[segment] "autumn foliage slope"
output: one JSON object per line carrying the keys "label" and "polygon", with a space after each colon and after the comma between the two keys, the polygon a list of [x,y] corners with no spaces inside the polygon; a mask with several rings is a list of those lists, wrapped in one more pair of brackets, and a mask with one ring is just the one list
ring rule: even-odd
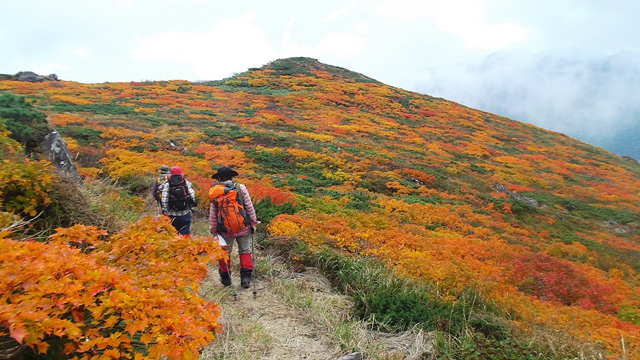
{"label": "autumn foliage slope", "polygon": [[[109,178],[127,187],[131,196],[145,197],[159,164],[180,165],[194,185],[201,203],[205,203],[211,174],[221,164],[235,167],[247,185],[272,238],[300,240],[310,253],[331,247],[350,259],[375,258],[400,278],[424,284],[430,298],[447,305],[468,304],[463,317],[468,323],[472,312],[489,312],[509,326],[511,334],[556,333],[594,347],[584,356],[640,357],[640,309],[638,292],[640,265],[640,165],[636,162],[543,129],[447,101],[387,86],[364,76],[304,58],[283,59],[221,81],[194,83],[183,81],[87,84],[68,82],[27,83],[0,81],[0,91],[26,97],[47,116],[49,125],[62,134],[86,181]],[[452,329],[442,317],[422,325],[431,329]],[[92,261],[108,264],[98,253]]]}

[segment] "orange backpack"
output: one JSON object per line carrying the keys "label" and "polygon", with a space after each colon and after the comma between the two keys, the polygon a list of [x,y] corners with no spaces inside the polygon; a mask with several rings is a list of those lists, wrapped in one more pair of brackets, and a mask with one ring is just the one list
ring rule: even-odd
{"label": "orange backpack", "polygon": [[244,208],[242,196],[235,183],[229,185],[222,182],[215,182],[209,190],[209,199],[215,206],[217,213],[217,225],[219,233],[228,234],[238,233],[250,225],[250,220]]}

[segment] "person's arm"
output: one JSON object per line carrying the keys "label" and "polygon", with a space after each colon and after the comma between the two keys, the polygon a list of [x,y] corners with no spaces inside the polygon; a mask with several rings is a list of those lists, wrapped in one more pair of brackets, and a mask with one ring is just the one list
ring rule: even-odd
{"label": "person's arm", "polygon": [[158,189],[158,182],[157,178],[154,182],[152,190],[152,195],[154,199],[157,199]]}
{"label": "person's arm", "polygon": [[196,197],[195,192],[192,185],[189,181],[186,181],[188,190],[189,196],[191,199],[192,203],[191,207],[194,207],[198,205],[198,203]]}
{"label": "person's arm", "polygon": [[245,185],[243,184],[239,184],[239,187],[242,194],[242,200],[244,204],[245,211],[249,217],[251,221],[251,225],[254,227],[258,222],[256,213],[253,205],[248,191]]}
{"label": "person's arm", "polygon": [[217,235],[217,214],[215,206],[212,201],[210,204],[209,215],[209,226],[210,232],[213,236]]}

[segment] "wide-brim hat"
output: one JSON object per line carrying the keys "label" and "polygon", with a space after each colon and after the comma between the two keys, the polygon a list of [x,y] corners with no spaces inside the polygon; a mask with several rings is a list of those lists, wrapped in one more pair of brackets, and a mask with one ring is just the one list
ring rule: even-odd
{"label": "wide-brim hat", "polygon": [[225,175],[238,176],[238,172],[237,172],[230,167],[228,166],[223,166],[218,168],[217,172],[212,175],[211,178],[215,179],[219,179],[220,175]]}
{"label": "wide-brim hat", "polygon": [[164,174],[169,174],[170,172],[170,168],[166,165],[162,165],[158,170],[159,173]]}

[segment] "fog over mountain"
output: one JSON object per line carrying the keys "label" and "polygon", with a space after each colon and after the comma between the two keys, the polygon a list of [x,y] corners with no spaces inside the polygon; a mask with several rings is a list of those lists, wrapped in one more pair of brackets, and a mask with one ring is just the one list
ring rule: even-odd
{"label": "fog over mountain", "polygon": [[617,53],[604,57],[596,57],[585,54],[577,55],[573,49],[570,56],[568,51],[549,51],[537,54],[521,52],[498,52],[484,58],[481,62],[460,64],[446,69],[428,68],[420,75],[419,92],[456,101],[467,106],[480,109],[562,133],[590,144],[604,148],[620,155],[628,155],[640,161],[640,54],[631,51]]}

